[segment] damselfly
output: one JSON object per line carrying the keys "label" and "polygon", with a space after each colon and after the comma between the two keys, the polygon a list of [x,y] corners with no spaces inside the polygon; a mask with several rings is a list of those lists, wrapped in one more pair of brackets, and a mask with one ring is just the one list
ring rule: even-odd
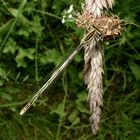
{"label": "damselfly", "polygon": [[98,30],[93,30],[91,31],[83,37],[83,38],[80,44],[68,57],[58,68],[54,71],[50,77],[45,83],[36,93],[32,98],[22,109],[20,113],[20,115],[23,115],[31,106],[38,98],[38,97],[42,95],[43,93],[55,80],[64,70],[70,63],[77,54],[81,51],[83,47],[87,45],[92,39],[96,37],[97,38],[96,41],[99,41],[101,38],[102,37],[98,34],[100,33],[96,31]]}

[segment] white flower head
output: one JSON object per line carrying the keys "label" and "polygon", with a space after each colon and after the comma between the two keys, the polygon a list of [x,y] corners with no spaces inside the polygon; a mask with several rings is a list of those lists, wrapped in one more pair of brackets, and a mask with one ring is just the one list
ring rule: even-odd
{"label": "white flower head", "polygon": [[64,15],[61,22],[62,22],[64,25],[65,21],[66,16]]}
{"label": "white flower head", "polygon": [[73,5],[70,5],[69,10],[68,8],[67,13],[71,13],[73,10]]}
{"label": "white flower head", "polygon": [[73,10],[73,5],[70,5],[69,9],[68,10],[64,10],[63,14],[62,23],[73,21],[76,19],[73,17],[74,8]]}
{"label": "white flower head", "polygon": [[65,19],[63,17],[62,21],[63,25],[65,23]]}
{"label": "white flower head", "polygon": [[70,19],[74,18],[73,17],[72,14],[69,14],[68,17]]}

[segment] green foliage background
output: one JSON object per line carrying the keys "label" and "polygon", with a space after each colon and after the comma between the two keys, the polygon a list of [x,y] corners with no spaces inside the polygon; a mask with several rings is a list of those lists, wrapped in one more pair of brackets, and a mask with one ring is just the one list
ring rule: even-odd
{"label": "green foliage background", "polygon": [[104,106],[102,110],[101,128],[98,134],[94,136],[91,131],[89,123],[89,112],[87,100],[87,91],[83,81],[83,51],[78,55],[56,84],[48,93],[38,100],[36,104],[23,116],[19,116],[19,112],[22,107],[31,97],[36,89],[36,84],[42,79],[72,51],[79,42],[83,32],[72,23],[62,24],[61,22],[63,9],[68,9],[71,4],[73,4],[74,8],[80,10],[82,0],[36,0],[30,1],[25,0],[17,1],[18,0],[8,1],[0,0],[0,139],[3,140],[33,140],[65,140],[69,139],[80,140],[89,140],[93,139],[98,140],[140,140],[140,84],[140,68],[139,64],[140,58],[140,28],[139,30],[140,22],[140,0],[117,0],[112,12],[117,14],[119,13],[120,18],[127,20],[133,24],[128,25],[120,38],[115,40],[110,41],[109,45],[104,45],[104,67],[105,71],[104,80]]}

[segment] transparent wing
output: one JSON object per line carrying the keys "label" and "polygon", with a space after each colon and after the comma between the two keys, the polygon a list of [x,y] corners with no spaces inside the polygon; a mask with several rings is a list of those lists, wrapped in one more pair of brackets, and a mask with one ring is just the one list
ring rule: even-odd
{"label": "transparent wing", "polygon": [[[90,40],[94,38],[96,34],[96,30],[94,30],[90,32],[84,37],[83,38],[80,44],[68,57],[61,65],[57,68],[56,69],[52,74],[50,77],[45,83],[36,93],[32,98],[22,109],[20,113],[20,115],[23,115],[32,105],[38,98],[39,97],[43,94],[44,91],[52,85],[55,80],[65,69],[70,63],[73,59],[81,50],[85,45],[86,47],[86,44],[90,42]],[[102,37],[97,38],[100,40],[101,38]]]}

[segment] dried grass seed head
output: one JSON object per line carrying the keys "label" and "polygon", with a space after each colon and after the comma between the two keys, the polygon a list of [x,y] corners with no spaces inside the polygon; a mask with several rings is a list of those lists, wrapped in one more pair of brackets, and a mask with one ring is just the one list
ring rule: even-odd
{"label": "dried grass seed head", "polygon": [[77,17],[78,17],[76,21],[77,26],[85,30],[86,31],[88,31],[94,28],[94,27],[98,29],[101,33],[102,35],[103,33],[104,38],[110,38],[118,36],[121,34],[121,21],[118,16],[115,15],[109,16],[106,14],[102,15],[101,17],[95,18],[90,13],[86,11],[83,12],[85,13],[79,14],[78,12]]}

